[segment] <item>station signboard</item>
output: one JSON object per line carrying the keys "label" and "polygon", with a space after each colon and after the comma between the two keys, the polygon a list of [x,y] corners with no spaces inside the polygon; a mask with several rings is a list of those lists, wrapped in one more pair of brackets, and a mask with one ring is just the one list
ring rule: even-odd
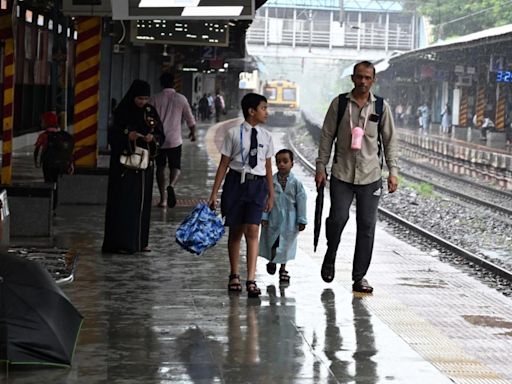
{"label": "station signboard", "polygon": [[135,44],[141,44],[154,43],[174,45],[199,45],[205,47],[212,46],[227,47],[229,44],[229,24],[223,21],[189,20],[182,21],[158,19],[159,20],[143,20],[131,21],[130,36],[130,40]]}
{"label": "station signboard", "polygon": [[259,79],[259,75],[257,70],[253,70],[252,72],[241,72],[239,75],[239,89],[241,89],[254,90],[258,88]]}

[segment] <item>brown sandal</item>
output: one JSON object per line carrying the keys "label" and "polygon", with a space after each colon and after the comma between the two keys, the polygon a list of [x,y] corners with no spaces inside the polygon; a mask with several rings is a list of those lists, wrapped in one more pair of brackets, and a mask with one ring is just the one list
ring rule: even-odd
{"label": "brown sandal", "polygon": [[261,294],[261,290],[257,287],[256,282],[255,280],[247,280],[246,283],[246,287],[249,299],[250,298],[257,298]]}
{"label": "brown sandal", "polygon": [[[230,274],[229,276],[228,291],[233,292],[241,292],[242,290],[242,286],[240,282],[240,276],[237,274]],[[232,280],[238,280],[238,282],[232,282]]]}

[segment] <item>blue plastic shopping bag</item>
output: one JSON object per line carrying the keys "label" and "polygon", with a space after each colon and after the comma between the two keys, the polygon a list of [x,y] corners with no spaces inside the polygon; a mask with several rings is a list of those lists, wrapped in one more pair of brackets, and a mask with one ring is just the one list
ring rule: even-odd
{"label": "blue plastic shopping bag", "polygon": [[223,235],[225,231],[221,218],[215,212],[210,209],[206,203],[199,203],[185,219],[180,225],[176,232],[176,242],[183,248],[191,253],[200,254],[217,243]]}

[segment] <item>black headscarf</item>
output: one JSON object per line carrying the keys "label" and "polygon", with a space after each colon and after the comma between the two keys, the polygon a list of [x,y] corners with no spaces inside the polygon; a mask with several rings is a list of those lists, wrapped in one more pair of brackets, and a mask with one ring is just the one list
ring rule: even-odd
{"label": "black headscarf", "polygon": [[120,113],[130,113],[130,110],[137,107],[134,101],[135,98],[139,96],[150,96],[151,92],[150,85],[145,81],[139,79],[135,79],[132,83],[129,89],[117,107],[115,112]]}
{"label": "black headscarf", "polygon": [[142,124],[144,119],[144,111],[146,107],[138,107],[135,103],[135,98],[139,96],[150,96],[150,85],[145,81],[137,79],[133,81],[129,89],[117,107],[114,111],[114,124],[123,129],[127,125]]}

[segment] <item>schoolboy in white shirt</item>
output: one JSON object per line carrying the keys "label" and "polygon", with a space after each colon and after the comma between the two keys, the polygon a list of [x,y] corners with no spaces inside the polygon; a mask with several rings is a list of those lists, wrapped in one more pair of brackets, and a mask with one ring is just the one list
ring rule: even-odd
{"label": "schoolboy in white shirt", "polygon": [[247,247],[247,275],[246,288],[249,297],[257,297],[262,293],[256,284],[255,278],[259,239],[259,228],[263,212],[269,212],[272,208],[274,196],[271,159],[274,153],[274,149],[271,134],[259,125],[265,123],[268,117],[267,106],[267,100],[264,96],[250,92],[242,98],[241,105],[245,120],[241,125],[230,129],[226,135],[221,150],[221,159],[216,174],[209,201],[209,205],[212,209],[216,208],[218,191],[222,182],[226,176],[221,199],[221,212],[225,219],[225,225],[229,227],[228,248],[231,269],[229,277],[228,290],[238,292],[242,290],[239,272],[240,244],[243,235],[245,236]]}

